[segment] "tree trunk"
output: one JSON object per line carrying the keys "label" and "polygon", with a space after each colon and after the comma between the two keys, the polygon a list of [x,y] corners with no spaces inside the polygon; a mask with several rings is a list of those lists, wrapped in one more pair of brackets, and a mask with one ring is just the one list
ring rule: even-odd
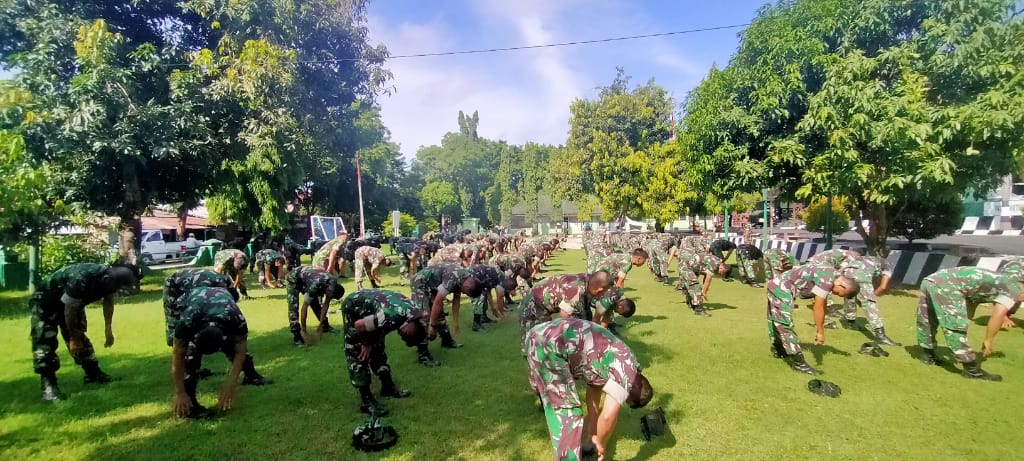
{"label": "tree trunk", "polygon": [[885,206],[877,204],[869,204],[870,215],[870,231],[865,242],[868,248],[868,253],[883,258],[887,257],[889,252],[887,245],[887,240],[889,232],[889,224],[888,211]]}
{"label": "tree trunk", "polygon": [[125,198],[123,207],[120,214],[119,233],[119,262],[126,264],[138,264],[141,250],[141,243],[139,239],[142,230],[141,213],[147,205],[143,199],[137,172],[137,166],[133,158],[129,157],[124,160],[122,173],[125,186]]}
{"label": "tree trunk", "polygon": [[187,223],[188,211],[190,207],[188,203],[181,203],[176,211],[177,217],[177,240],[180,241],[184,240],[186,236],[186,227]]}
{"label": "tree trunk", "polygon": [[125,264],[138,264],[139,258],[140,244],[138,237],[141,233],[141,218],[138,214],[121,217],[119,227],[119,262]]}

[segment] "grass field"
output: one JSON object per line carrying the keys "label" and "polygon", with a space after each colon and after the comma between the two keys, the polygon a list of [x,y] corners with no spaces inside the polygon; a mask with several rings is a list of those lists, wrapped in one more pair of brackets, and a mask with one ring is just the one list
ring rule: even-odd
{"label": "grass field", "polygon": [[[283,290],[250,289],[255,299],[240,303],[250,326],[250,347],[259,370],[276,384],[262,388],[241,387],[233,410],[215,421],[193,422],[171,418],[170,348],[165,345],[159,272],[146,279],[143,294],[119,301],[114,322],[115,346],[102,349],[102,310],[89,308],[93,340],[103,369],[124,380],[104,386],[83,386],[81,371],[62,348],[59,382],[71,399],[51,405],[39,400],[38,377],[33,374],[24,301],[6,292],[0,298],[0,396],[0,460],[50,459],[245,460],[274,459],[543,460],[551,457],[544,419],[527,385],[525,365],[518,348],[518,323],[512,315],[483,334],[470,331],[470,310],[464,310],[460,339],[466,346],[458,350],[431,349],[444,366],[430,370],[415,363],[415,353],[394,336],[388,338],[390,360],[397,383],[413,391],[413,398],[386,401],[392,413],[386,420],[402,435],[398,445],[381,455],[356,453],[351,447],[351,430],[366,419],[358,411],[358,395],[348,382],[340,335],[325,335],[323,341],[305,350],[291,346]],[[798,330],[809,361],[844,390],[838,399],[820,397],[805,390],[809,376],[798,374],[768,354],[763,290],[716,280],[710,290],[711,319],[693,316],[673,289],[656,283],[648,269],[636,267],[627,281],[627,294],[637,300],[638,314],[630,319],[619,319],[621,336],[634,350],[656,392],[649,408],[622,412],[609,450],[613,459],[708,460],[814,459],[907,460],[950,458],[997,460],[1021,459],[1014,435],[1024,406],[1014,393],[1024,386],[1024,338],[1018,328],[1000,335],[997,355],[984,363],[987,371],[1003,374],[1004,383],[968,381],[952,368],[926,367],[910,356],[917,348],[889,348],[890,358],[877,358],[856,353],[867,333],[828,329],[826,346],[814,347],[810,312],[805,305],[797,311]],[[915,293],[896,291],[880,299],[890,336],[906,344],[914,343]],[[666,410],[671,432],[648,443],[642,440],[638,418],[658,405]],[[582,271],[582,251],[561,252],[550,265],[554,273]],[[214,406],[223,374],[200,383],[200,402]],[[988,311],[984,306],[972,326],[972,343],[979,348]],[[229,365],[223,356],[208,356],[204,364],[220,373]],[[408,293],[391,267],[385,279],[389,288]],[[940,339],[940,355],[952,357]],[[347,291],[354,288],[350,278],[344,279]]]}

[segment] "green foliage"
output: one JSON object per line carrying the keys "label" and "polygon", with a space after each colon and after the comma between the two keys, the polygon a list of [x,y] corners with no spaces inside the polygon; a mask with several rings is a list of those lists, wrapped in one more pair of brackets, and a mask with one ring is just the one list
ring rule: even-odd
{"label": "green foliage", "polygon": [[423,209],[427,216],[432,217],[443,215],[458,217],[460,198],[456,192],[455,188],[452,184],[445,182],[430,182],[424,186],[419,195]]}
{"label": "green foliage", "polygon": [[60,268],[70,264],[79,263],[97,263],[106,264],[112,262],[109,247],[105,242],[101,242],[84,235],[47,235],[42,239],[41,248],[41,259],[39,269],[39,278],[47,277]]}
{"label": "green foliage", "polygon": [[428,216],[420,221],[420,229],[421,235],[427,232],[438,232],[440,229],[440,224],[438,220],[432,216]]}
{"label": "green foliage", "polygon": [[0,130],[0,177],[4,178],[4,184],[0,191],[0,244],[7,245],[23,240],[34,240],[50,230],[68,211],[63,201],[52,197],[51,187],[54,177],[53,172],[44,165],[37,165],[25,155],[24,142],[21,136],[7,130]]}
{"label": "green foliage", "polygon": [[[400,212],[399,221],[399,233],[401,234],[395,237],[404,237],[412,236],[416,227],[417,223],[416,219],[408,213]],[[393,236],[393,224],[392,219],[390,216],[380,224],[380,228],[384,230],[384,235]]]}
{"label": "green foliage", "polygon": [[[807,231],[820,233],[824,236],[826,232],[828,205],[827,199],[821,199],[810,204],[800,215],[800,219],[805,222]],[[851,230],[850,225],[850,216],[846,209],[846,202],[840,199],[833,199],[832,210],[831,230],[832,235],[840,235]]]}
{"label": "green foliage", "polygon": [[943,235],[951,234],[960,228],[963,223],[963,207],[962,200],[957,197],[950,200],[907,200],[902,202],[899,211],[895,212],[890,225],[892,234],[911,241],[923,239],[930,239]]}

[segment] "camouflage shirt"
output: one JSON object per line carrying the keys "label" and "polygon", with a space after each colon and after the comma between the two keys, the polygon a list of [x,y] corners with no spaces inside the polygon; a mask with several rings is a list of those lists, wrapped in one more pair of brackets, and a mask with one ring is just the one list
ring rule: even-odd
{"label": "camouflage shirt", "polygon": [[805,299],[813,297],[826,297],[831,293],[835,279],[839,276],[839,271],[829,267],[809,265],[797,267],[785,272],[778,277],[778,284],[775,280],[769,281],[768,289],[770,293],[776,284],[782,291],[787,292],[793,296]]}
{"label": "camouflage shirt", "polygon": [[892,277],[892,272],[887,260],[874,256],[865,256],[848,263],[843,270],[843,274],[861,284],[866,284],[870,286],[873,282],[874,277],[878,276],[887,277]]}
{"label": "camouflage shirt", "polygon": [[738,247],[735,244],[728,240],[722,239],[715,239],[708,247],[711,253],[716,256],[720,259],[725,259],[724,252],[734,250]]}
{"label": "camouflage shirt", "polygon": [[494,266],[505,272],[506,276],[514,276],[527,266],[526,261],[521,256],[508,254],[494,256],[489,260],[490,265]]}
{"label": "camouflage shirt", "polygon": [[265,249],[261,250],[255,254],[255,260],[257,263],[272,264],[276,261],[284,258],[279,252],[271,249]]}
{"label": "camouflage shirt", "polygon": [[469,267],[470,272],[477,281],[480,282],[483,289],[493,289],[501,287],[502,289],[506,278],[504,272],[497,268],[492,266],[480,264],[476,264]]}
{"label": "camouflage shirt", "polygon": [[527,352],[530,365],[530,381],[534,391],[541,395],[545,403],[555,408],[579,408],[581,404],[574,379],[583,379],[588,385],[599,387],[611,398],[623,405],[628,400],[629,392],[639,371],[639,366],[635,356],[628,346],[606,329],[594,323],[575,318],[563,319],[559,318],[533,327],[527,336]]}
{"label": "camouflage shirt", "polygon": [[341,237],[335,237],[326,243],[315,252],[312,259],[312,266],[319,268],[325,268],[329,261],[331,253],[338,251],[347,242],[343,242]]}
{"label": "camouflage shirt", "polygon": [[710,244],[705,237],[697,235],[692,235],[683,238],[680,246],[691,250],[698,253],[707,253]]}
{"label": "camouflage shirt", "polygon": [[974,305],[995,302],[1012,309],[1021,293],[1021,283],[1013,283],[996,273],[982,268],[966,266],[968,267],[957,267],[941,270],[925,278],[925,280],[943,289],[959,292],[968,302]]}
{"label": "camouflage shirt", "polygon": [[594,306],[595,316],[599,317],[609,310],[614,311],[619,300],[624,299],[624,294],[622,290],[615,286],[612,286],[603,294],[599,298],[595,299]]}
{"label": "camouflage shirt", "polygon": [[422,317],[422,313],[414,308],[411,300],[407,297],[394,291],[378,289],[360,290],[350,294],[342,301],[341,312],[345,325],[353,325],[356,320],[363,319],[367,331],[379,331],[381,335],[394,331],[401,327],[404,323],[417,317]]}
{"label": "camouflage shirt", "polygon": [[751,244],[742,244],[737,247],[736,252],[737,256],[741,257],[747,260],[758,260],[762,259],[764,255],[761,250],[757,247]]}
{"label": "camouflage shirt", "polygon": [[814,255],[808,260],[808,264],[814,264],[832,268],[838,270],[843,270],[851,263],[856,260],[854,254],[847,250],[837,249],[833,249]]}
{"label": "camouflage shirt", "polygon": [[533,303],[543,308],[552,314],[560,311],[572,314],[578,314],[584,312],[585,304],[590,302],[586,290],[588,274],[557,275],[550,277],[535,285],[531,290],[529,296],[533,296]]}
{"label": "camouflage shirt", "polygon": [[183,293],[187,292],[192,289],[200,287],[216,287],[227,288],[231,286],[232,282],[227,276],[208,269],[183,269],[173,273],[167,277],[165,285],[172,287]]}
{"label": "camouflage shirt", "polygon": [[592,273],[600,271],[605,271],[614,277],[619,278],[624,278],[633,267],[631,254],[623,253],[613,253],[602,258],[598,259],[589,272]]}
{"label": "camouflage shirt", "polygon": [[184,342],[190,341],[204,328],[210,324],[216,324],[227,337],[229,342],[233,344],[246,339],[248,332],[246,320],[231,295],[225,288],[213,287],[200,287],[190,291],[186,297],[184,303],[187,307],[181,314],[174,331],[174,338]]}
{"label": "camouflage shirt", "polygon": [[458,265],[445,263],[441,263],[427,267],[417,273],[411,284],[414,289],[418,288],[427,290],[431,292],[435,292],[443,290],[447,293],[454,293],[460,291],[462,282],[467,278],[473,277],[469,270]]}
{"label": "camouflage shirt", "polygon": [[712,254],[704,253],[696,253],[692,251],[684,251],[681,253],[677,254],[680,270],[685,268],[697,274],[715,273],[722,262],[720,258]]}
{"label": "camouflage shirt", "polygon": [[294,270],[305,291],[306,295],[310,298],[319,298],[325,295],[333,278],[327,271],[319,268],[307,266],[300,266]]}
{"label": "camouflage shirt", "polygon": [[387,257],[385,253],[381,249],[370,246],[364,246],[357,249],[354,254],[356,259],[361,259],[370,263],[371,265],[371,270],[379,267],[379,266]]}
{"label": "camouflage shirt", "polygon": [[447,264],[456,264],[460,265],[464,262],[461,256],[463,250],[460,245],[450,245],[443,248],[438,249],[430,261],[428,265]]}
{"label": "camouflage shirt", "polygon": [[215,254],[213,264],[214,270],[234,276],[237,272],[234,265],[234,260],[239,257],[247,263],[248,260],[243,251],[232,249],[220,250]]}
{"label": "camouflage shirt", "polygon": [[104,290],[99,282],[110,266],[90,263],[79,263],[65,266],[59,269],[43,282],[40,291],[45,292],[47,297],[60,298],[64,296],[77,300],[84,306],[113,294]]}

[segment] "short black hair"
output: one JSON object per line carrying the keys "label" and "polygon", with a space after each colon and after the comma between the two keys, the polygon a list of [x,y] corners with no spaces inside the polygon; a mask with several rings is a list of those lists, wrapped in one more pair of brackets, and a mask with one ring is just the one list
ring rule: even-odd
{"label": "short black hair", "polygon": [[637,248],[632,251],[632,257],[640,257],[646,259],[650,258],[649,257],[649,253],[645,250],[641,248]]}
{"label": "short black hair", "polygon": [[616,306],[616,312],[624,318],[628,318],[634,315],[636,311],[636,305],[634,301],[628,298],[622,298],[617,301]]}
{"label": "short black hair", "polygon": [[195,345],[199,352],[204,355],[208,355],[216,352],[222,349],[225,337],[222,330],[216,323],[210,323],[197,333],[194,340]]}

